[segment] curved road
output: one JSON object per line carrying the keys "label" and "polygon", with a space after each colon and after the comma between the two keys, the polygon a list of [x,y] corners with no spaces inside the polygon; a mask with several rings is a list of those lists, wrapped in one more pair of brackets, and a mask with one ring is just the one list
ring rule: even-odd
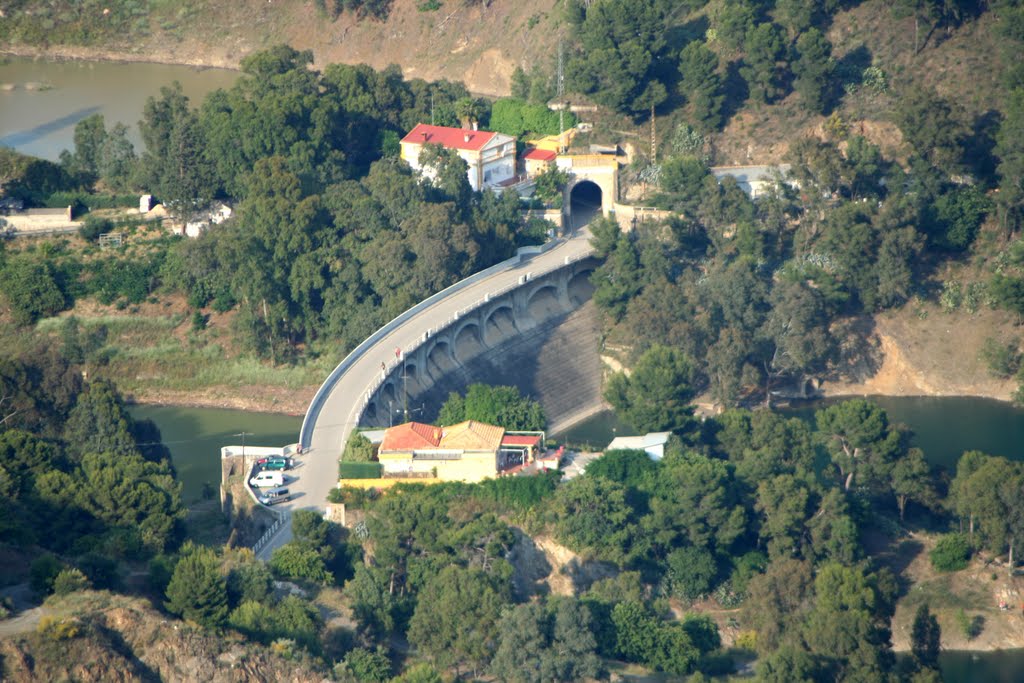
{"label": "curved road", "polygon": [[[572,237],[558,240],[555,246],[540,254],[522,257],[520,261],[448,295],[433,305],[414,315],[384,336],[357,358],[354,362],[335,382],[317,414],[306,418],[314,422],[308,446],[300,457],[300,466],[289,473],[297,477],[286,484],[294,495],[292,502],[281,505],[291,510],[304,509],[322,510],[330,490],[338,484],[338,462],[343,445],[357,424],[369,391],[375,389],[382,377],[381,363],[390,372],[398,362],[394,349],[412,350],[420,343],[425,332],[446,325],[457,313],[462,314],[482,303],[485,296],[514,288],[523,274],[530,273],[535,277],[592,254],[589,231],[582,230]],[[291,539],[290,524],[285,524],[283,529],[256,554],[262,559],[268,559],[273,550]]]}

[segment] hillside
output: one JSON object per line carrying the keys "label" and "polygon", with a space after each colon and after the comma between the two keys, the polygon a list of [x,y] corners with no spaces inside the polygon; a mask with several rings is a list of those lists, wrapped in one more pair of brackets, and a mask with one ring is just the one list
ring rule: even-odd
{"label": "hillside", "polygon": [[179,3],[162,1],[106,3],[125,6],[129,17],[116,30],[97,8],[95,17],[76,15],[76,21],[93,29],[91,33],[63,31],[61,17],[72,13],[48,9],[52,5],[73,5],[65,0],[55,3],[32,0],[18,3],[0,3],[0,9],[12,4],[22,5],[20,11],[39,19],[24,31],[0,37],[0,51],[56,57],[115,59],[177,63],[234,68],[247,55],[280,42],[314,51],[317,67],[330,63],[366,63],[378,69],[398,63],[409,78],[462,80],[472,92],[495,96],[509,93],[511,74],[517,65],[529,66],[542,57],[550,61],[557,38],[558,0],[497,1],[478,4],[448,1],[434,11],[419,11],[422,0],[394,0],[386,21],[344,13],[332,21],[311,2],[300,0],[242,0],[230,3],[202,0]]}

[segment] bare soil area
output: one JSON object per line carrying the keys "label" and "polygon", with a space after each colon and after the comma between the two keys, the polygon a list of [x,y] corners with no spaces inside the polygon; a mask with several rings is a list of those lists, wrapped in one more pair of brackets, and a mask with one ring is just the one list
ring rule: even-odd
{"label": "bare soil area", "polygon": [[821,390],[827,396],[856,395],[922,396],[977,396],[1007,401],[1017,386],[1016,381],[993,378],[978,355],[986,338],[1010,339],[1019,337],[1020,333],[1004,311],[984,309],[970,315],[962,311],[947,314],[934,304],[910,304],[900,309],[879,314],[873,318],[874,327],[867,340],[876,350],[880,365],[873,375],[841,381],[830,381],[822,385]]}
{"label": "bare soil area", "polygon": [[[898,601],[892,624],[893,648],[897,651],[909,651],[912,622],[919,605],[926,603],[938,620],[942,631],[942,648],[949,650],[989,651],[1024,647],[1024,579],[1019,576],[1011,577],[1003,564],[984,556],[976,558],[966,570],[942,574],[932,568],[928,555],[936,540],[931,535],[912,533],[878,555],[879,559],[903,576],[908,585],[907,593]],[[975,623],[978,635],[968,635],[962,625],[964,620]]]}

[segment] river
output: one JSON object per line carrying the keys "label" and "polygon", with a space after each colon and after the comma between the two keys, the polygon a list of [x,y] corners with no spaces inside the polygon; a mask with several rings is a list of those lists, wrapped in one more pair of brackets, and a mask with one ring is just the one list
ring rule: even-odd
{"label": "river", "polygon": [[194,106],[198,106],[207,93],[218,88],[229,88],[237,79],[240,73],[232,70],[144,63],[126,63],[71,61],[54,62],[21,58],[0,59],[0,146],[11,147],[23,153],[56,161],[63,149],[73,150],[73,133],[76,122],[96,113],[104,114],[108,128],[118,121],[130,126],[130,137],[138,153],[143,151],[137,126],[147,97],[159,95],[160,88],[178,80]]}
{"label": "river", "polygon": [[[1024,460],[1024,409],[1007,403],[985,398],[959,397],[897,397],[875,396],[870,398],[887,412],[890,422],[903,424],[913,431],[912,443],[923,450],[928,462],[953,471],[960,456],[967,450],[979,450],[1013,460]],[[637,433],[610,411],[604,411],[553,437],[572,444],[589,445],[597,451],[606,446],[614,435],[628,435]],[[779,412],[811,420],[816,410],[826,405],[847,399],[836,398],[793,405]]]}
{"label": "river", "polygon": [[239,433],[246,432],[245,445],[282,446],[297,442],[302,418],[277,414],[260,413],[228,409],[136,405],[128,408],[134,419],[150,419],[159,427],[164,444],[169,448],[179,481],[183,483],[183,496],[185,504],[190,504],[202,498],[204,484],[210,484],[214,492],[219,490],[221,472],[220,465],[220,449],[224,446],[241,444]]}

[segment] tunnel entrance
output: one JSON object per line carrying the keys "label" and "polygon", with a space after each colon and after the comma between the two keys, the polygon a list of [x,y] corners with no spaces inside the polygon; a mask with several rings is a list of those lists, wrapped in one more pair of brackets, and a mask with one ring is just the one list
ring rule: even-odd
{"label": "tunnel entrance", "polygon": [[577,183],[570,192],[570,229],[575,230],[586,225],[597,216],[601,215],[603,194],[601,189],[595,182],[584,180]]}

